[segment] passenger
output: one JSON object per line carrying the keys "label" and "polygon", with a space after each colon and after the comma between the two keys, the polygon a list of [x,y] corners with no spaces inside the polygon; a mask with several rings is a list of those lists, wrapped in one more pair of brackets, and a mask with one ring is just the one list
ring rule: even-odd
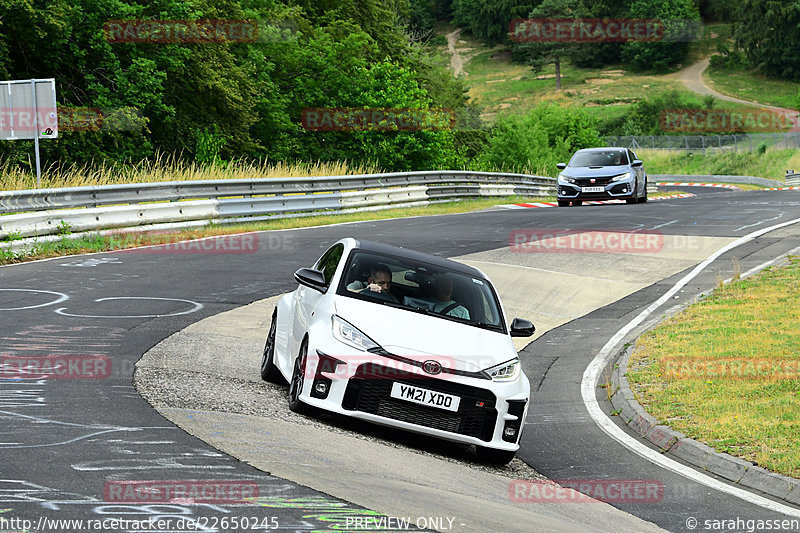
{"label": "passenger", "polygon": [[433,311],[437,313],[469,320],[470,316],[469,311],[462,305],[452,300],[453,285],[453,281],[448,275],[440,275],[435,278],[434,285],[434,290],[435,300]]}

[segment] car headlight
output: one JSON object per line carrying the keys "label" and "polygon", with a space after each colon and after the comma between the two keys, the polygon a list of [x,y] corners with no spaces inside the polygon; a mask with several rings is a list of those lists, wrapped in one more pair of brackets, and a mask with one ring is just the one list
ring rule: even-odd
{"label": "car headlight", "polygon": [[558,174],[558,179],[569,183],[576,183],[575,179],[562,173]]}
{"label": "car headlight", "polygon": [[513,381],[520,375],[520,360],[517,358],[511,360],[489,368],[483,371],[491,377],[493,381]]}
{"label": "car headlight", "polygon": [[630,178],[631,176],[631,172],[627,172],[622,174],[615,176],[611,179],[612,182],[616,182],[626,180]]}
{"label": "car headlight", "polygon": [[341,342],[360,350],[367,351],[374,348],[379,348],[379,345],[353,325],[336,315],[332,315],[332,328],[334,337]]}

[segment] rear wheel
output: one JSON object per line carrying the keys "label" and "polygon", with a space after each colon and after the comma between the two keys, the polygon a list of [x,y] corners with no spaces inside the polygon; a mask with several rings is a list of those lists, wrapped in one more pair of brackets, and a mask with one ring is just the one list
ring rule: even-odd
{"label": "rear wheel", "polygon": [[476,446],[476,455],[480,461],[497,465],[505,465],[511,462],[517,452],[513,451],[500,450],[481,446]]}
{"label": "rear wheel", "polygon": [[299,353],[295,361],[288,394],[288,404],[291,411],[301,414],[309,413],[309,407],[299,399],[303,388],[306,369],[308,344],[307,338],[305,339],[300,348]]}
{"label": "rear wheel", "polygon": [[260,372],[262,380],[275,383],[285,382],[274,362],[275,343],[277,322],[277,310],[274,310],[269,332],[265,344],[260,368]]}

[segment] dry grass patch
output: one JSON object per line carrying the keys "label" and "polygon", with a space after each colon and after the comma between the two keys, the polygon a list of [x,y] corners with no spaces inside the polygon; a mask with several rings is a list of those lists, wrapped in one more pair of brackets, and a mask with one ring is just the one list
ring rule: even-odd
{"label": "dry grass patch", "polygon": [[[136,164],[112,166],[106,165],[92,166],[88,165],[63,167],[55,166],[42,170],[41,188],[161,182],[170,181],[296,177],[332,176],[375,173],[382,172],[378,167],[366,165],[356,165],[346,162],[290,164],[285,163],[253,162],[242,160],[235,160],[225,165],[209,166],[183,162],[173,157],[158,156],[152,160],[146,160]],[[5,162],[0,164],[0,190],[19,190],[36,188],[36,174]]]}

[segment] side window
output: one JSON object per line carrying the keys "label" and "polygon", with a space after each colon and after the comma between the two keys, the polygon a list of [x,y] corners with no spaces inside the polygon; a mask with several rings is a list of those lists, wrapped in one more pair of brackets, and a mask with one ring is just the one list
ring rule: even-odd
{"label": "side window", "polygon": [[328,250],[318,261],[315,268],[323,272],[326,284],[326,285],[330,285],[332,279],[343,254],[344,248],[344,244],[337,244]]}
{"label": "side window", "polygon": [[628,150],[629,163],[631,163],[636,159],[636,155],[630,150]]}

